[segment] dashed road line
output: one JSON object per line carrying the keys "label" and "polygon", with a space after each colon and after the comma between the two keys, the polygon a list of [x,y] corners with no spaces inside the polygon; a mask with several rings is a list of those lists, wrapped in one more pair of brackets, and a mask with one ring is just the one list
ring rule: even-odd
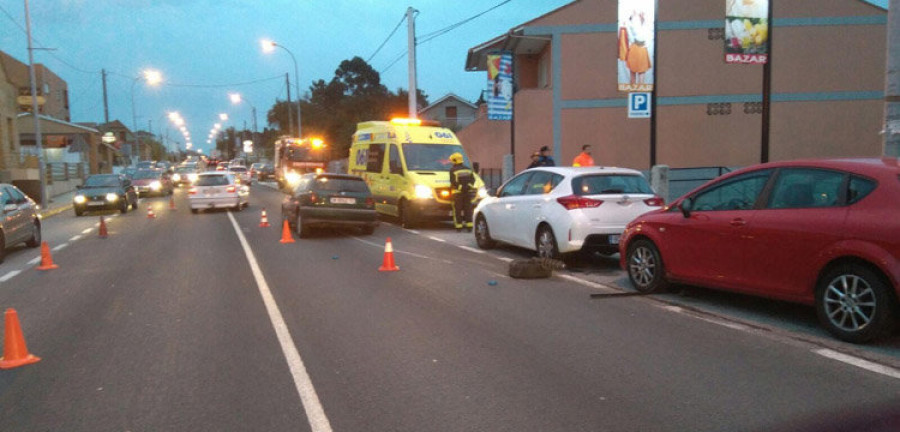
{"label": "dashed road line", "polygon": [[602,284],[582,279],[571,275],[565,274],[558,274],[559,277],[579,284],[593,288],[599,290],[607,292],[619,292],[621,291]]}
{"label": "dashed road line", "polygon": [[63,243],[53,248],[52,251],[58,251],[63,249],[68,246],[68,243]]}
{"label": "dashed road line", "polygon": [[458,245],[459,248],[475,253],[479,254],[483,254],[486,253],[482,250],[476,249],[468,246]]}
{"label": "dashed road line", "polygon": [[28,262],[27,264],[32,266],[37,264],[41,261],[41,257],[37,257],[29,261]]}
{"label": "dashed road line", "polygon": [[13,270],[4,275],[4,276],[0,277],[0,282],[5,282],[21,273],[21,271],[19,270]]}
{"label": "dashed road line", "polygon": [[90,234],[88,233],[92,232],[93,228],[88,228],[84,230],[83,229],[82,234]]}
{"label": "dashed road line", "polygon": [[442,239],[438,237],[430,236],[425,236],[428,238],[432,240],[444,243],[447,241],[444,239]]}
{"label": "dashed road line", "polygon": [[899,370],[872,362],[856,357],[828,349],[819,349],[817,350],[813,350],[813,352],[824,357],[839,361],[844,363],[893,378],[900,379],[900,370]]}
{"label": "dashed road line", "polygon": [[68,240],[71,242],[73,242],[78,240],[82,238],[82,235],[75,235]]}
{"label": "dashed road line", "polygon": [[[425,259],[434,260],[440,261],[449,264],[454,264],[453,261],[429,256],[401,250],[394,248],[394,253],[403,254]],[[367,241],[357,237],[350,237],[355,240],[375,247],[382,248],[385,246],[381,245],[371,242]]]}

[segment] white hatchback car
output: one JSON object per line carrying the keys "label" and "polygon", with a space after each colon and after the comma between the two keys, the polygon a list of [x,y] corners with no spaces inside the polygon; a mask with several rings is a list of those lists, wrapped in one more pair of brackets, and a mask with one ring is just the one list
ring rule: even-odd
{"label": "white hatchback car", "polygon": [[197,213],[200,209],[230,208],[238,211],[248,206],[249,202],[249,187],[237,183],[234,176],[226,172],[218,171],[199,173],[197,180],[190,189],[188,196],[192,213]]}
{"label": "white hatchback car", "polygon": [[655,195],[648,182],[638,170],[611,167],[543,167],[525,170],[502,185],[496,195],[481,200],[474,211],[475,236],[478,246],[483,249],[493,248],[497,241],[537,251],[540,257],[560,259],[563,254],[580,251],[595,252],[611,255],[618,252],[618,243],[626,225],[637,216],[660,207],[664,204],[662,199]]}
{"label": "white hatchback car", "polygon": [[231,174],[237,179],[239,183],[248,186],[252,184],[252,180],[250,172],[245,166],[239,165],[230,165],[227,171]]}

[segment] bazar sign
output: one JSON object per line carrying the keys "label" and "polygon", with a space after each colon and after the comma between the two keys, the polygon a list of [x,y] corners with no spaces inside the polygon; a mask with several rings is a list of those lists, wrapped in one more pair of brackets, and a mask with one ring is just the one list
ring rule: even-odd
{"label": "bazar sign", "polygon": [[767,63],[767,54],[726,54],[726,63],[732,63],[755,64],[763,64]]}

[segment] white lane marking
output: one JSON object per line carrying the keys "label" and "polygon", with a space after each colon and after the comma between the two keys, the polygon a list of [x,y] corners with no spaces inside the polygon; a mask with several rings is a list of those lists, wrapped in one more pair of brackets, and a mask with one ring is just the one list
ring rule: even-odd
{"label": "white lane marking", "polygon": [[[425,259],[437,260],[449,264],[453,264],[454,262],[450,260],[442,259],[414,253],[405,251],[399,250],[394,249],[393,252],[399,254],[403,254]],[[353,239],[372,246],[384,249],[385,245],[381,245],[371,242],[362,239],[357,237],[351,237]]]}
{"label": "white lane marking", "polygon": [[88,228],[84,230],[83,229],[82,234],[90,234],[88,233],[92,232],[93,228]]}
{"label": "white lane marking", "polygon": [[21,273],[21,271],[19,270],[15,270],[9,272],[0,278],[0,282],[5,282],[11,279]]}
{"label": "white lane marking", "polygon": [[425,236],[428,238],[435,241],[441,242],[443,243],[447,241],[445,240],[437,237],[431,236]]}
{"label": "white lane marking", "polygon": [[458,245],[459,248],[475,253],[482,254],[486,253],[482,250],[476,249],[468,246]]}
{"label": "white lane marking", "polygon": [[502,261],[507,262],[511,262],[515,260],[513,258],[498,256],[496,256],[494,257]]}
{"label": "white lane marking", "polygon": [[312,432],[328,432],[333,431],[302,360],[290,334],[289,330],[278,307],[254,255],[248,243],[232,213],[228,212],[228,216],[238,237],[246,256],[265,306],[286,360],[311,428]]}
{"label": "white lane marking", "polygon": [[872,362],[856,357],[841,353],[828,349],[819,349],[817,350],[813,350],[813,352],[824,357],[832,359],[873,372],[888,376],[896,379],[900,379],[900,370],[899,370]]}
{"label": "white lane marking", "polygon": [[28,264],[33,266],[34,265],[38,264],[41,260],[41,257],[36,257],[28,262]]}
{"label": "white lane marking", "polygon": [[404,229],[407,231],[414,234],[419,235],[420,235],[420,232],[416,230],[408,229]]}
{"label": "white lane marking", "polygon": [[621,291],[602,284],[586,280],[571,275],[565,274],[558,274],[559,277],[573,282],[593,288],[599,290],[607,292],[619,292]]}
{"label": "white lane marking", "polygon": [[75,235],[69,239],[70,242],[74,242],[80,240],[82,237],[82,235]]}
{"label": "white lane marking", "polygon": [[61,250],[69,245],[67,244],[69,243],[63,243],[53,248],[52,251],[57,251]]}

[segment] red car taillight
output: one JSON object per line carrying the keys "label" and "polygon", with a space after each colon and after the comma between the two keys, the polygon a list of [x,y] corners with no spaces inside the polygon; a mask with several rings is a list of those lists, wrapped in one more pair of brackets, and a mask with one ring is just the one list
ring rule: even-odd
{"label": "red car taillight", "polygon": [[571,210],[587,208],[595,208],[600,206],[603,202],[602,200],[598,200],[572,195],[557,198],[557,202],[564,206],[567,210]]}
{"label": "red car taillight", "polygon": [[315,204],[318,200],[319,198],[315,192],[311,192],[310,195],[310,202],[311,204]]}
{"label": "red car taillight", "polygon": [[236,186],[232,185],[226,188],[226,192],[231,193],[235,193],[236,191]]}
{"label": "red car taillight", "polygon": [[664,201],[662,198],[658,197],[655,197],[644,200],[644,203],[649,206],[661,207],[664,205]]}
{"label": "red car taillight", "polygon": [[189,195],[195,195],[197,192],[197,188],[195,187],[191,187],[188,192]]}
{"label": "red car taillight", "polygon": [[365,201],[365,204],[367,208],[371,208],[374,207],[374,199],[371,197],[367,197]]}

